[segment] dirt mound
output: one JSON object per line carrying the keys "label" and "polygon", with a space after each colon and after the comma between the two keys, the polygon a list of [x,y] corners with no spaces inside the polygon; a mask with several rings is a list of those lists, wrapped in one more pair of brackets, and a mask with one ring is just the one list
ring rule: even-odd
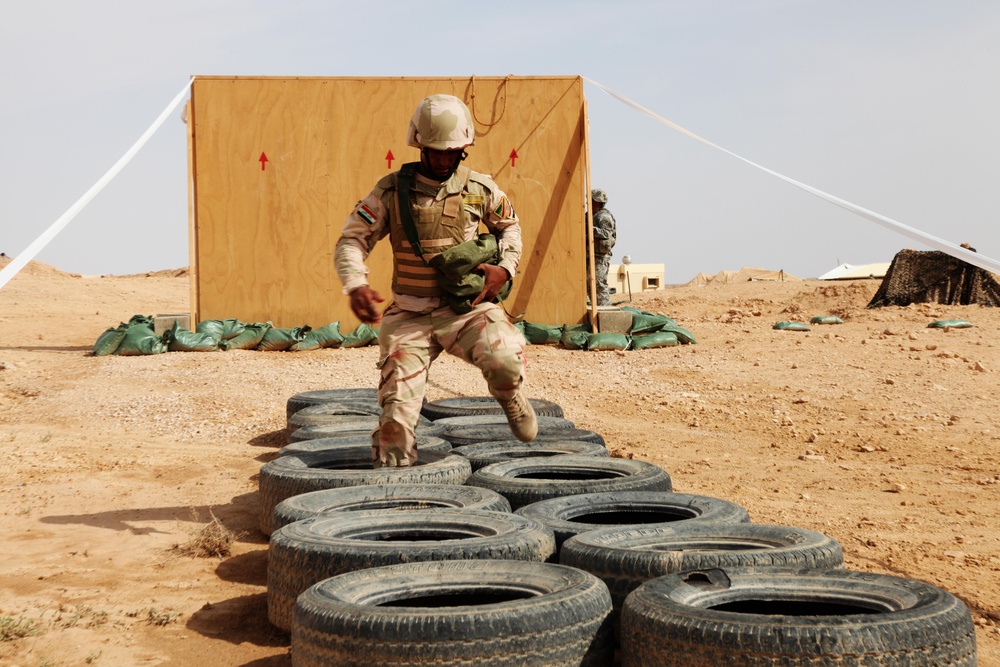
{"label": "dirt mound", "polygon": [[847,319],[864,310],[877,288],[877,283],[870,281],[857,281],[841,284],[822,285],[809,290],[803,291],[796,295],[785,306],[781,312],[804,317],[810,317],[816,315],[835,315]]}
{"label": "dirt mound", "polygon": [[[50,265],[35,260],[31,260],[17,273],[41,277],[71,277],[76,278],[81,277],[80,274],[64,272]],[[15,258],[9,256],[4,253],[0,253],[0,270],[12,262]]]}
{"label": "dirt mound", "polygon": [[157,271],[123,275],[113,277],[126,278],[181,278],[189,276],[189,271],[188,266],[176,269],[168,269]]}

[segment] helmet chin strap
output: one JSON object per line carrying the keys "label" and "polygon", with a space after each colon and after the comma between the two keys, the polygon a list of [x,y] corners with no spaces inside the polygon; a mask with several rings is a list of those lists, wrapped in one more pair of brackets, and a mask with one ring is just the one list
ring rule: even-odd
{"label": "helmet chin strap", "polygon": [[448,180],[455,172],[461,163],[468,157],[468,153],[464,150],[456,154],[456,158],[444,176],[440,177],[431,170],[430,163],[427,153],[428,149],[425,147],[421,149],[421,156],[419,172],[423,175],[442,182]]}

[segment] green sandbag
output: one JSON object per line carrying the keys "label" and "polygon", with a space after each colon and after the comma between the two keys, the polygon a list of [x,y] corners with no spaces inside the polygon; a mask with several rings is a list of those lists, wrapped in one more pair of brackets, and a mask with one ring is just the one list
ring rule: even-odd
{"label": "green sandbag", "polygon": [[793,321],[782,321],[774,324],[772,328],[781,330],[804,331],[811,331],[810,327],[804,323]]}
{"label": "green sandbag", "polygon": [[133,356],[158,354],[168,351],[162,336],[158,336],[155,332],[152,323],[152,318],[141,316],[133,316],[126,330],[126,334],[114,353],[123,356]]}
{"label": "green sandbag", "polygon": [[93,347],[93,356],[103,356],[113,354],[118,348],[126,335],[126,331],[129,325],[126,323],[122,323],[117,327],[108,329],[99,336]]}
{"label": "green sandbag", "polygon": [[217,340],[222,340],[225,329],[225,326],[222,320],[214,319],[210,320],[204,320],[196,324],[195,332],[201,334],[208,334],[212,336]]}
{"label": "green sandbag", "polygon": [[930,328],[966,328],[975,326],[972,323],[965,320],[957,319],[950,319],[946,320],[940,320],[932,322],[927,326]]}
{"label": "green sandbag", "polygon": [[598,333],[589,335],[586,348],[588,350],[628,350],[631,338],[628,334],[612,333]]}
{"label": "green sandbag", "polygon": [[221,340],[219,344],[221,350],[244,349],[253,350],[257,347],[267,332],[272,326],[271,322],[259,323],[246,323],[242,332],[233,338]]}
{"label": "green sandbag", "polygon": [[662,314],[653,313],[649,311],[645,311],[631,306],[620,306],[620,310],[633,313],[634,316],[638,316],[641,318],[662,318],[666,320],[666,324],[670,326],[676,326],[676,322],[674,319]]}
{"label": "green sandbag", "polygon": [[302,340],[312,327],[304,326],[299,327],[285,328],[272,327],[268,329],[255,349],[259,351],[284,351],[289,349],[293,345]]}
{"label": "green sandbag", "polygon": [[208,332],[199,333],[188,330],[179,326],[176,319],[172,328],[165,333],[164,340],[171,352],[175,351],[194,352],[217,351],[219,347],[219,338]]}
{"label": "green sandbag", "polygon": [[668,325],[660,329],[661,332],[670,333],[674,333],[681,344],[697,344],[696,339],[690,331],[684,328],[674,325]]}
{"label": "green sandbag", "polygon": [[[438,284],[445,292],[450,306],[457,314],[465,314],[472,310],[471,302],[483,291],[486,277],[475,269],[482,263],[496,264],[499,258],[498,241],[492,233],[479,234],[477,238],[458,244],[431,258],[427,263],[439,271]],[[512,280],[507,280],[494,301],[503,301],[508,297],[512,287]]]}
{"label": "green sandbag", "polygon": [[354,331],[345,337],[340,346],[343,348],[355,348],[367,346],[378,342],[378,330],[365,323],[361,323]]}
{"label": "green sandbag", "polygon": [[235,337],[240,334],[245,330],[246,324],[235,318],[227,318],[222,321],[224,329],[221,338],[223,340],[228,340]]}
{"label": "green sandbag", "polygon": [[563,333],[560,341],[561,345],[567,349],[574,350],[580,350],[585,349],[591,334],[584,330],[568,330]]}
{"label": "green sandbag", "polygon": [[324,348],[333,348],[340,347],[345,338],[340,332],[340,322],[336,321],[322,327],[308,331],[303,339],[290,347],[288,351],[306,351]]}
{"label": "green sandbag", "polygon": [[523,331],[525,338],[529,344],[547,344],[560,343],[562,336],[563,328],[558,326],[524,322]]}
{"label": "green sandbag", "polygon": [[656,348],[679,345],[679,340],[677,334],[671,331],[657,331],[652,333],[639,336],[633,336],[631,345],[631,349],[635,350],[651,348]]}
{"label": "green sandbag", "polygon": [[839,317],[830,315],[828,316],[815,316],[810,319],[810,323],[815,324],[841,324],[845,322]]}
{"label": "green sandbag", "polygon": [[233,318],[223,319],[204,320],[196,324],[195,332],[200,333],[208,333],[214,336],[219,340],[228,340],[242,333],[245,328],[245,324],[237,319]]}
{"label": "green sandbag", "polygon": [[664,315],[655,315],[647,313],[633,313],[633,319],[629,332],[636,335],[662,330],[665,326],[676,326],[676,322],[670,318]]}

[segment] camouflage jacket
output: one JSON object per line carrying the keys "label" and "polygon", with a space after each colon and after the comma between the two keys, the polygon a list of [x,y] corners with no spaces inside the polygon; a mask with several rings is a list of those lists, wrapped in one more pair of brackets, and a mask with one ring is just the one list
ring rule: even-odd
{"label": "camouflage jacket", "polygon": [[607,208],[602,208],[593,214],[593,233],[595,241],[595,254],[610,255],[616,241],[616,222],[614,217]]}
{"label": "camouflage jacket", "polygon": [[[399,172],[393,172],[379,181],[373,190],[357,204],[347,219],[335,250],[334,258],[335,270],[346,294],[362,285],[368,285],[368,268],[364,263],[376,243],[389,234],[393,222],[389,217],[396,215],[396,184]],[[515,276],[522,251],[522,241],[519,220],[504,192],[486,175],[474,173],[470,181],[477,189],[481,203],[472,205],[470,224],[465,231],[465,240],[477,239],[480,221],[497,236],[499,249],[499,265]],[[418,203],[424,205],[462,186],[454,175],[442,184],[416,174],[414,188]],[[445,297],[420,297],[393,293],[393,300],[401,309],[414,312],[428,312],[446,304]]]}

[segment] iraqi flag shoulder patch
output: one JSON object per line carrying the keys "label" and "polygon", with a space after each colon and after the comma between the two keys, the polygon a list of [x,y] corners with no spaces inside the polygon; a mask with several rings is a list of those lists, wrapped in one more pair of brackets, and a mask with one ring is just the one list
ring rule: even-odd
{"label": "iraqi flag shoulder patch", "polygon": [[366,204],[362,204],[356,209],[356,212],[370,227],[378,221],[378,217]]}
{"label": "iraqi flag shoulder patch", "polygon": [[513,208],[508,199],[504,196],[492,212],[501,219],[509,219],[514,217],[514,213]]}

